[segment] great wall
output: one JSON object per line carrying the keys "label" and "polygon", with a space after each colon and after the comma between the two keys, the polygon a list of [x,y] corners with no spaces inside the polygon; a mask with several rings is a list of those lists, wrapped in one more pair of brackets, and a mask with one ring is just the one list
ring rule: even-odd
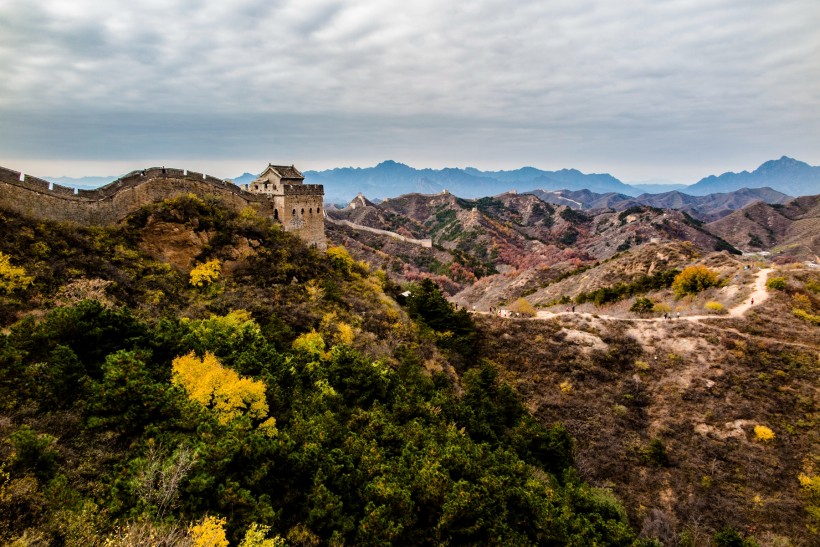
{"label": "great wall", "polygon": [[323,214],[323,185],[297,184],[282,184],[277,195],[256,193],[244,190],[231,182],[197,172],[180,169],[157,167],[134,171],[98,189],[88,190],[70,188],[0,166],[0,206],[29,217],[60,222],[72,222],[84,225],[108,225],[117,223],[144,205],[180,195],[191,193],[201,197],[216,196],[227,206],[238,211],[250,207],[262,215],[278,221],[286,231],[293,232],[309,244],[324,250],[326,246]]}

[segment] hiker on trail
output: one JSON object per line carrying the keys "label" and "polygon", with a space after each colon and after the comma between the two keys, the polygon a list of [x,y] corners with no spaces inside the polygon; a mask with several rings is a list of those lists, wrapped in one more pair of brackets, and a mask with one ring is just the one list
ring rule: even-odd
{"label": "hiker on trail", "polygon": [[680,314],[681,316],[680,312],[677,312],[677,318],[680,319]]}
{"label": "hiker on trail", "polygon": [[663,319],[666,320],[667,318],[667,312],[664,312],[663,315]]}

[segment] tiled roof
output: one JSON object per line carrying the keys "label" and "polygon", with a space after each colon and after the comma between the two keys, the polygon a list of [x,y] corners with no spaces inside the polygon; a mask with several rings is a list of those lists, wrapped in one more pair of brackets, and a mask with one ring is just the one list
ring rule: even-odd
{"label": "tiled roof", "polygon": [[303,176],[293,165],[289,166],[284,166],[269,164],[268,168],[272,168],[284,179],[297,179],[302,180],[305,178]]}

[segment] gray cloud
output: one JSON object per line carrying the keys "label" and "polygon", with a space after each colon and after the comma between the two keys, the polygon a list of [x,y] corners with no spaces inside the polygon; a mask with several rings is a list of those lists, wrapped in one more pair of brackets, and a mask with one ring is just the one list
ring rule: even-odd
{"label": "gray cloud", "polygon": [[179,1],[99,2],[92,0],[3,0],[0,13],[0,160],[18,157],[110,160],[134,157],[288,159],[284,156],[360,164],[388,157],[417,164],[482,164],[487,167],[510,167],[518,164],[608,170],[621,177],[676,177],[708,174],[712,165],[747,168],[784,152],[819,164],[820,126],[820,5],[814,0],[697,0],[657,2],[652,0],[498,1],[454,2],[375,0],[303,0],[208,2]]}

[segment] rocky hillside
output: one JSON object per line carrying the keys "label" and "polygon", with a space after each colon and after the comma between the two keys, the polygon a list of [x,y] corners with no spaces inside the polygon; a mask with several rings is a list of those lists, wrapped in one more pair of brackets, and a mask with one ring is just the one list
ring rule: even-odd
{"label": "rocky hillside", "polygon": [[613,209],[619,211],[641,205],[665,209],[675,209],[686,213],[696,219],[707,222],[719,219],[750,204],[760,201],[771,204],[783,204],[793,198],[769,188],[743,188],[727,193],[716,193],[700,196],[685,194],[685,190],[651,194],[645,194],[635,197],[615,193],[597,194],[588,190],[572,191],[565,190],[551,191],[535,190],[530,193],[549,203],[564,205],[584,210],[589,209]]}
{"label": "rocky hillside", "polygon": [[[752,536],[762,545],[812,545],[818,543],[820,496],[817,447],[820,442],[820,378],[817,365],[820,343],[817,326],[793,313],[796,303],[820,312],[820,272],[789,268],[769,276],[784,279],[784,290],[770,290],[769,298],[738,319],[672,320],[609,317],[605,309],[593,313],[565,313],[542,319],[506,319],[483,315],[478,323],[484,335],[482,351],[501,366],[538,417],[545,423],[561,421],[581,440],[576,445],[580,468],[595,484],[611,486],[625,502],[630,516],[647,536],[660,538],[664,545],[710,545],[712,530],[727,524]],[[731,285],[748,299],[749,286],[731,280]]]}
{"label": "rocky hillside", "polygon": [[358,201],[343,210],[328,209],[328,214],[333,217],[419,239],[432,238],[434,249],[403,245],[402,251],[390,251],[378,259],[378,251],[393,249],[396,244],[384,238],[350,232],[342,236],[336,228],[329,231],[330,239],[337,242],[355,239],[359,242],[353,247],[358,256],[374,259],[385,269],[399,273],[401,279],[413,279],[426,274],[446,278],[450,289],[463,289],[478,279],[499,274],[506,276],[537,275],[534,271],[562,263],[577,267],[607,259],[616,254],[650,241],[691,241],[698,250],[706,252],[723,249],[734,251],[729,244],[704,229],[701,223],[682,212],[637,206],[619,212],[610,210],[585,212],[569,206],[546,203],[534,195],[510,193],[469,201],[444,192],[436,195],[410,194],[375,204]]}
{"label": "rocky hillside", "polygon": [[724,218],[706,225],[707,230],[719,235],[740,249],[751,251],[769,251],[776,257],[817,260],[820,253],[820,195],[800,197],[782,205],[769,205],[762,203],[753,204]]}

